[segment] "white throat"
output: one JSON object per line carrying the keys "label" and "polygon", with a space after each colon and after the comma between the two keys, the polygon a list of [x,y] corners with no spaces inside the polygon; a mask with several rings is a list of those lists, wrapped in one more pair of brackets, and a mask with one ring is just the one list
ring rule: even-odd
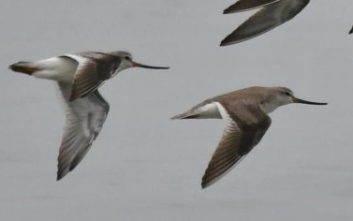
{"label": "white throat", "polygon": [[131,64],[126,61],[127,60],[122,60],[122,61],[119,65],[119,66],[113,75],[114,76],[119,72],[120,72],[126,69],[131,67]]}
{"label": "white throat", "polygon": [[271,101],[273,102],[268,102],[261,104],[261,108],[262,108],[264,112],[268,114],[272,112],[280,106],[282,105],[277,102],[275,102]]}

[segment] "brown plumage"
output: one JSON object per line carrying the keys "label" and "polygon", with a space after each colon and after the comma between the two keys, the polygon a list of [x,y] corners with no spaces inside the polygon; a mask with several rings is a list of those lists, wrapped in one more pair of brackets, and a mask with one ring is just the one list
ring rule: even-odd
{"label": "brown plumage", "polygon": [[78,165],[87,153],[100,132],[106,119],[109,109],[109,105],[103,98],[98,91],[98,87],[105,81],[113,77],[119,72],[129,68],[137,67],[155,69],[168,69],[168,67],[151,66],[138,63],[133,60],[131,54],[125,51],[115,51],[111,52],[84,52],[72,54],[67,54],[31,62],[18,62],[8,67],[14,71],[29,74],[38,78],[53,80],[57,82],[62,93],[66,109],[66,121],[64,133],[60,147],[58,162],[57,180],[61,179]]}
{"label": "brown plumage", "polygon": [[39,70],[40,69],[34,66],[29,62],[26,62],[22,61],[11,65],[9,67],[11,70],[16,72],[23,73],[30,75],[35,72]]}
{"label": "brown plumage", "polygon": [[310,0],[239,0],[238,2],[224,10],[225,14],[233,13],[241,11],[248,10],[256,8],[261,7],[261,9],[243,23],[234,31],[230,34],[221,42],[221,46],[225,46],[241,42],[255,37],[265,33],[282,24],[292,19],[293,18],[306,7]]}
{"label": "brown plumage", "polygon": [[223,13],[226,14],[239,12],[249,10],[256,8],[265,6],[279,1],[281,0],[239,0],[234,4],[225,9]]}
{"label": "brown plumage", "polygon": [[188,111],[171,118],[174,119],[194,119],[217,118],[223,118],[226,122],[226,127],[220,142],[210,161],[202,179],[201,187],[205,188],[216,182],[238,163],[259,143],[271,124],[271,120],[268,114],[280,106],[292,103],[301,103],[319,105],[326,105],[326,103],[319,103],[302,100],[294,97],[293,92],[287,88],[281,87],[252,87],[221,95],[207,100],[195,106]]}

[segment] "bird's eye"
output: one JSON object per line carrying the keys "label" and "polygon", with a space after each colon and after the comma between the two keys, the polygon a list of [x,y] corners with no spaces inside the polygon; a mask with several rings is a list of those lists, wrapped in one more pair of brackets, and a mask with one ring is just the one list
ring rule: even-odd
{"label": "bird's eye", "polygon": [[288,92],[285,92],[285,95],[290,96],[292,95]]}
{"label": "bird's eye", "polygon": [[127,56],[125,56],[125,59],[128,60],[132,60],[131,57]]}

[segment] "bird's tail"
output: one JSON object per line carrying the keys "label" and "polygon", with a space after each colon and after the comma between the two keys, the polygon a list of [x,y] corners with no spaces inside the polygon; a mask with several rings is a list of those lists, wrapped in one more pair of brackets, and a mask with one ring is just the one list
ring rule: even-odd
{"label": "bird's tail", "polygon": [[221,119],[222,117],[219,111],[218,106],[215,102],[208,100],[207,100],[195,106],[189,110],[181,114],[175,116],[170,119]]}
{"label": "bird's tail", "polygon": [[187,111],[187,112],[177,115],[171,118],[172,120],[179,119],[192,119],[199,118],[200,116],[199,114],[192,111]]}
{"label": "bird's tail", "polygon": [[39,70],[38,67],[35,66],[33,62],[20,61],[20,62],[15,63],[9,66],[10,69],[16,72],[24,73],[30,75],[32,75],[32,73],[37,71]]}

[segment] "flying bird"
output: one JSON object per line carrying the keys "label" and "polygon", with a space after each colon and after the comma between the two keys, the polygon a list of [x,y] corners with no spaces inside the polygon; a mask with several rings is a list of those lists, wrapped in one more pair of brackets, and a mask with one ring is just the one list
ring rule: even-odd
{"label": "flying bird", "polygon": [[220,142],[210,161],[202,179],[201,187],[205,188],[216,182],[236,165],[259,143],[271,124],[271,119],[268,114],[280,106],[294,103],[298,103],[314,105],[327,105],[327,103],[320,103],[303,100],[295,97],[290,89],[283,87],[251,87],[225,94],[208,99],[197,105],[185,112],[172,118],[173,119],[224,119],[226,122],[226,127]]}
{"label": "flying bird", "polygon": [[99,93],[98,88],[107,80],[115,76],[119,72],[129,68],[135,67],[155,69],[168,69],[168,67],[161,67],[144,65],[133,61],[132,56],[129,52],[120,51],[106,52],[85,52],[73,54],[67,54],[36,61],[32,62],[27,62],[21,61],[9,66],[10,70],[27,74],[35,77],[57,81],[62,94],[66,109],[66,121],[64,133],[61,144],[58,159],[58,164],[57,181],[62,178],[79,164],[88,151],[101,130],[107,116],[109,109],[109,105]]}
{"label": "flying bird", "polygon": [[230,34],[221,42],[221,46],[225,46],[237,43],[253,38],[262,34],[288,21],[296,16],[299,12],[303,10],[310,0],[240,0],[223,11],[227,14],[249,10],[257,8],[262,8],[243,23],[234,31]]}

